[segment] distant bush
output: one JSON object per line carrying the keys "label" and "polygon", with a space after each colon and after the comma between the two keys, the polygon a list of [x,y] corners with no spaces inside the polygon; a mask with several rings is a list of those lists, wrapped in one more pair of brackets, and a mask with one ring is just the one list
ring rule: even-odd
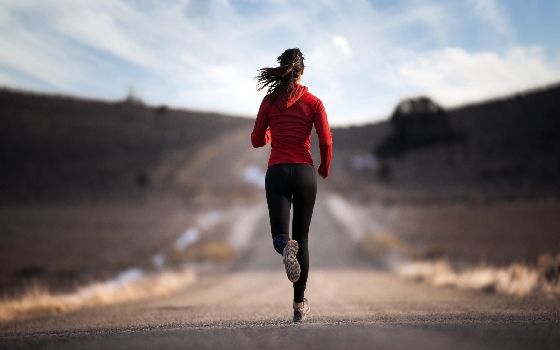
{"label": "distant bush", "polygon": [[372,151],[378,157],[386,157],[399,155],[409,150],[427,146],[460,138],[460,134],[453,130],[448,116],[444,109],[427,97],[420,97],[403,100],[397,105],[390,119],[390,123],[393,127],[393,131],[386,140]]}

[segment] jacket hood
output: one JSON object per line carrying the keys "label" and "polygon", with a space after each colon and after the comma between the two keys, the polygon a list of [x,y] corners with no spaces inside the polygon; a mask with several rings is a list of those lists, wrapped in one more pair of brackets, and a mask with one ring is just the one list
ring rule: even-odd
{"label": "jacket hood", "polygon": [[289,91],[283,90],[276,96],[275,103],[280,109],[286,109],[292,105],[297,101],[298,101],[300,97],[308,91],[308,87],[297,84],[292,87]]}

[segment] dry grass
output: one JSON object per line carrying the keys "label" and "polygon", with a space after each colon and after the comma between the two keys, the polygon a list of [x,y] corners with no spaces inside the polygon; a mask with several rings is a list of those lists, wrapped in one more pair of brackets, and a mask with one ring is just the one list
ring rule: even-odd
{"label": "dry grass", "polygon": [[390,266],[397,262],[414,260],[418,259],[418,252],[407,244],[393,233],[388,231],[378,231],[364,234],[359,240],[358,245],[361,251],[375,260]]}
{"label": "dry grass", "polygon": [[401,265],[396,270],[398,274],[420,280],[425,280],[436,286],[451,286],[463,289],[473,289],[497,292],[522,296],[530,294],[538,289],[539,276],[538,271],[519,264],[513,264],[507,268],[484,267],[477,267],[461,271],[455,271],[447,261],[443,260],[433,262],[417,262]]}
{"label": "dry grass", "polygon": [[[178,234],[191,225],[195,217],[193,210],[183,204],[180,197],[154,197],[149,200],[136,202],[127,200],[90,203],[51,203],[4,206],[0,209],[0,295],[9,294],[20,291],[23,284],[28,282],[29,277],[37,277],[48,286],[51,290],[72,287],[77,283],[81,285],[97,280],[104,280],[129,267],[135,266],[146,268],[150,266],[153,255],[172,245]],[[24,272],[29,270],[37,270],[31,275]]]}
{"label": "dry grass", "polygon": [[104,305],[168,295],[188,286],[196,282],[196,275],[189,269],[176,272],[169,271],[149,276],[138,275],[129,281],[118,278],[110,281],[95,283],[86,287],[78,288],[75,292],[68,294],[54,295],[44,288],[35,283],[28,289],[25,295],[19,298],[0,301],[0,320],[4,321],[21,318],[50,314],[99,305]]}
{"label": "dry grass", "polygon": [[[358,243],[362,252],[400,275],[429,283],[436,286],[450,286],[462,289],[472,289],[520,296],[524,296],[536,293],[544,293],[550,295],[560,295],[560,254],[553,256],[549,254],[544,254],[539,257],[538,267],[531,267],[525,264],[513,263],[506,267],[497,267],[482,265],[461,270],[457,269],[447,260],[442,258],[434,261],[421,260],[418,251],[389,231],[380,231],[366,234],[362,236]],[[429,246],[421,256],[426,259],[444,256],[445,252],[441,246]]]}
{"label": "dry grass", "polygon": [[422,250],[421,256],[429,255],[433,258],[447,258],[453,261],[465,261],[473,265],[483,260],[495,266],[507,266],[516,261],[521,261],[536,265],[540,254],[547,252],[554,254],[560,251],[560,203],[555,201],[525,201],[523,202],[506,202],[481,205],[462,205],[396,206],[381,211],[377,215],[386,227],[418,248],[433,247],[430,252]]}
{"label": "dry grass", "polygon": [[514,263],[506,267],[479,266],[458,271],[447,260],[440,260],[433,262],[425,261],[413,262],[396,266],[395,271],[400,275],[426,281],[436,286],[450,286],[462,289],[471,289],[502,293],[519,296],[525,296],[537,293],[543,293],[549,295],[560,295],[560,286],[558,282],[558,271],[560,271],[560,254],[555,257],[548,255],[541,256],[540,266],[535,268],[522,264]]}
{"label": "dry grass", "polygon": [[190,246],[183,250],[173,249],[170,255],[170,262],[175,265],[180,264],[186,261],[207,261],[225,263],[232,261],[235,257],[235,249],[225,242],[214,240],[209,240],[211,241],[198,242]]}

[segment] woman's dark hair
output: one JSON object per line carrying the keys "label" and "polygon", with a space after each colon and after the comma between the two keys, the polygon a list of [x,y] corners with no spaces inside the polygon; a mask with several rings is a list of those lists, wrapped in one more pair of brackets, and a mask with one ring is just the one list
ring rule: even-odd
{"label": "woman's dark hair", "polygon": [[259,69],[259,74],[256,78],[257,80],[257,92],[267,87],[267,95],[283,89],[290,89],[299,78],[304,68],[304,56],[298,48],[286,49],[277,59],[279,66],[274,68],[267,67],[265,68]]}

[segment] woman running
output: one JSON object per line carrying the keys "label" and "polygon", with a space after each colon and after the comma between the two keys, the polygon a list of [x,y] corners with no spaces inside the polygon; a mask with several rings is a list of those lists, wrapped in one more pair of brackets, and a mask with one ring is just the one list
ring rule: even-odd
{"label": "woman running", "polygon": [[[329,167],[332,154],[332,138],[325,109],[320,99],[309,93],[307,87],[300,85],[301,77],[304,72],[304,56],[298,48],[286,50],[277,60],[280,66],[273,68],[262,68],[257,78],[257,91],[267,88],[267,94],[262,100],[251,137],[253,147],[262,147],[271,142],[271,152],[265,179],[265,187],[274,249],[283,256],[283,261],[289,280],[293,282],[294,294],[293,304],[294,312],[293,322],[303,322],[310,310],[308,302],[304,296],[309,268],[308,233],[316,197],[317,185],[316,175],[310,151],[310,142],[311,132],[314,125],[319,140],[321,163],[316,172],[323,178],[329,177]],[[289,233],[290,212],[293,203],[292,240]]]}

